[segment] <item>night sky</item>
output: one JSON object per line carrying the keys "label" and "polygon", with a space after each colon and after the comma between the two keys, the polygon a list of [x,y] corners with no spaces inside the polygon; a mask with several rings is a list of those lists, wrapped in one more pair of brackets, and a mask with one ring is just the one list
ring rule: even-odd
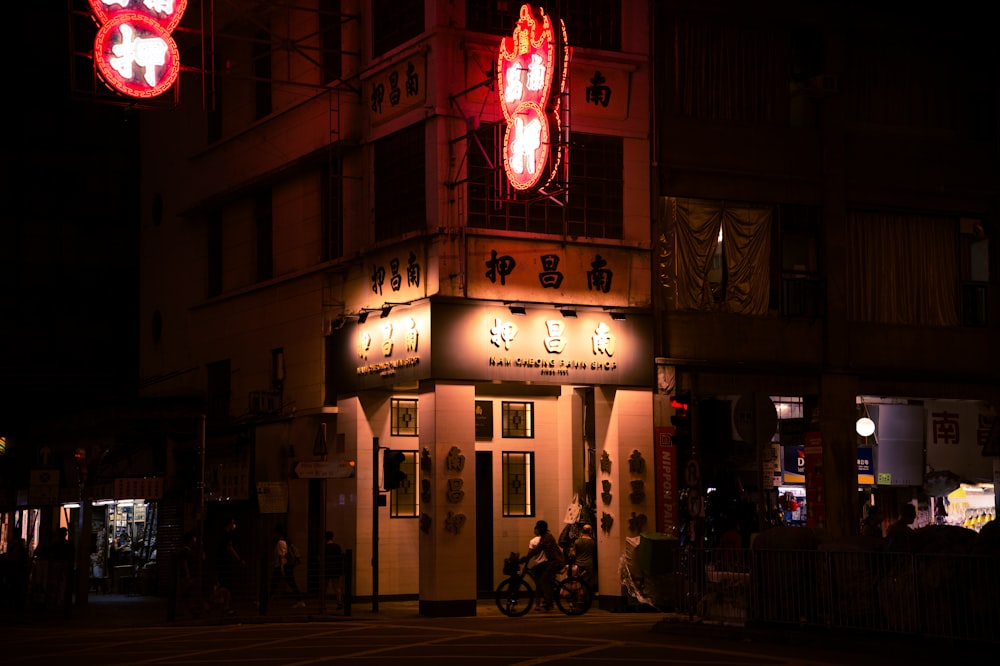
{"label": "night sky", "polygon": [[[24,15],[9,23],[4,45],[7,49],[6,132],[3,153],[3,191],[0,227],[0,314],[0,433],[12,440],[51,425],[78,410],[133,394],[137,380],[138,244],[138,112],[103,103],[71,83],[71,35],[65,2],[45,2],[11,10]],[[92,80],[89,60],[75,59],[84,80]]]}

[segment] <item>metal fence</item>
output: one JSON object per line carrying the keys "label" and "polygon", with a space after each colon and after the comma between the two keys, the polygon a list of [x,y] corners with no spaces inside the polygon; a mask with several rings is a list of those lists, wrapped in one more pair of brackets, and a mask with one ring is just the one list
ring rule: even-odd
{"label": "metal fence", "polygon": [[698,549],[680,548],[664,549],[653,562],[642,562],[630,546],[621,561],[622,584],[635,603],[652,605],[661,610],[686,614],[692,620],[729,624],[781,624],[916,635],[939,638],[1000,643],[1000,558],[974,555],[919,555],[889,552]]}

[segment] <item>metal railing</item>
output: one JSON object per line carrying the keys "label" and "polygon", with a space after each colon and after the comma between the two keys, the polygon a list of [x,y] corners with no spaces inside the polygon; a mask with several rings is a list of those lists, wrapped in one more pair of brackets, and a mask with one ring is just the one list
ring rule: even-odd
{"label": "metal railing", "polygon": [[954,554],[932,555],[886,552],[817,550],[813,551],[704,549],[676,548],[661,556],[653,571],[641,571],[631,551],[622,556],[622,582],[635,601],[686,615],[692,620],[728,624],[777,624],[916,635],[947,639],[1000,643],[1000,560],[995,556]]}

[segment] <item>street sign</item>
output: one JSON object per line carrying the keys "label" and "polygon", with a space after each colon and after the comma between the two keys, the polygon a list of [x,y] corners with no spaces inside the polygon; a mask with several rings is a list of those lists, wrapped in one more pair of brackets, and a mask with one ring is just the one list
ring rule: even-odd
{"label": "street sign", "polygon": [[295,473],[298,478],[350,478],[354,476],[355,468],[352,462],[336,461],[301,461],[296,464],[295,469]]}

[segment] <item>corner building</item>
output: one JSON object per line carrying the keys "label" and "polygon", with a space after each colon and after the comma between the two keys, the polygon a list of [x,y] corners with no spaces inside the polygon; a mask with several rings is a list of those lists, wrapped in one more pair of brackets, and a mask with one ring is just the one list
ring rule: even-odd
{"label": "corner building", "polygon": [[[598,542],[601,605],[621,604],[617,570],[628,539],[655,528],[653,456],[653,322],[650,292],[650,16],[647,2],[561,2],[545,11],[565,24],[568,65],[549,99],[547,149],[551,178],[529,189],[513,188],[503,165],[509,147],[497,76],[501,38],[510,38],[522,17],[519,3],[309,0],[298,2],[189,4],[188,20],[209,16],[202,30],[178,36],[183,61],[206,65],[182,72],[176,107],[143,114],[141,367],[144,397],[196,396],[205,404],[204,492],[206,545],[230,514],[238,517],[253,569],[268,558],[272,524],[282,522],[307,556],[300,586],[314,591],[326,528],[352,553],[354,597],[418,597],[423,615],[474,615],[476,597],[493,592],[509,552],[525,552],[536,520],[545,519],[557,536],[572,498],[590,507]],[[178,468],[166,493],[185,497],[185,521],[197,520],[190,473],[192,443],[178,434],[174,452]],[[402,451],[400,488],[382,491],[382,450]]]}

